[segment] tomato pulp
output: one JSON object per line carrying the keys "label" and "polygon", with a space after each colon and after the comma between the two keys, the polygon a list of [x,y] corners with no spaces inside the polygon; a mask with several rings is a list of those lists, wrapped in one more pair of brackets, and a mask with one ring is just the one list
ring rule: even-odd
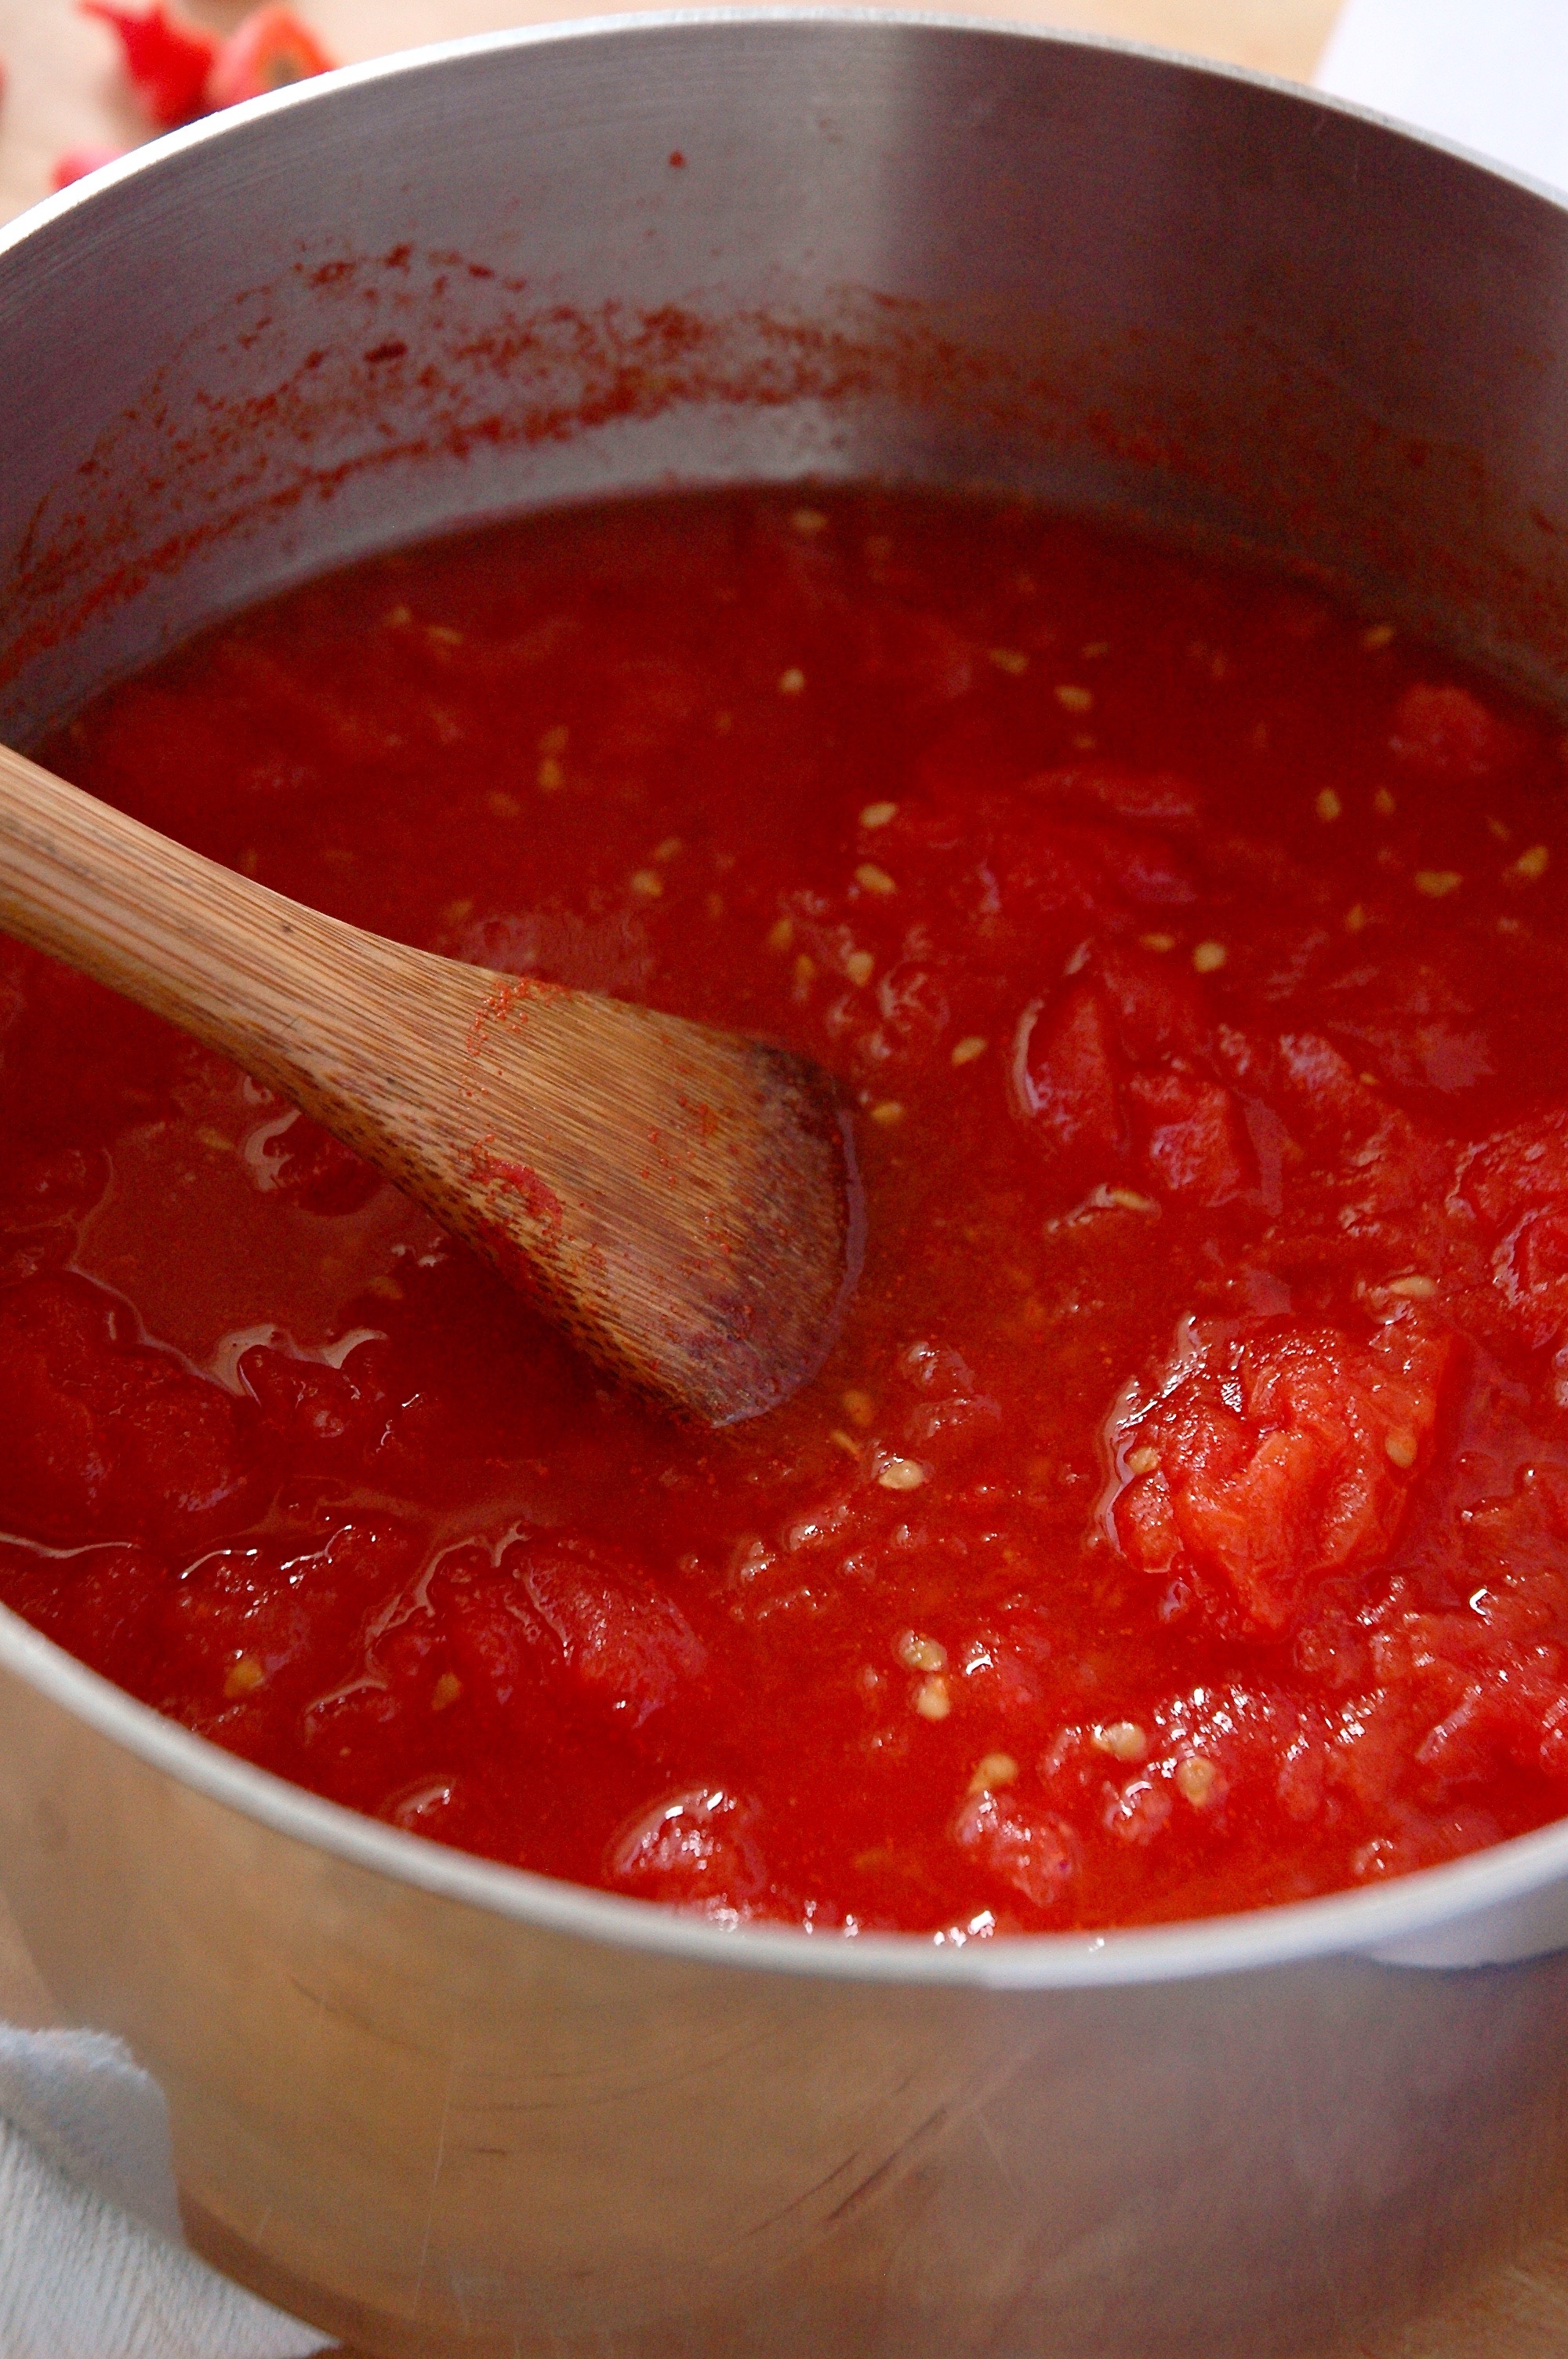
{"label": "tomato pulp", "polygon": [[714,1917],[970,1938],[1248,1908],[1403,1872],[1541,1824],[1568,1807],[1568,983],[1562,887],[1565,770],[1555,729],[1442,658],[1304,589],[1013,506],[871,493],[644,500],[528,519],[368,563],[243,615],[103,695],[44,752],[91,789],[266,884],[414,944],[773,1037],[832,1068],[853,1105],[871,1223],[865,1278],[826,1370],[772,1418],[718,1435],[678,1429],[610,1388],[488,1272],[347,1151],[220,1060],[38,955],[0,950],[0,1597],[87,1662],[206,1736],[322,1794],[456,1846]]}

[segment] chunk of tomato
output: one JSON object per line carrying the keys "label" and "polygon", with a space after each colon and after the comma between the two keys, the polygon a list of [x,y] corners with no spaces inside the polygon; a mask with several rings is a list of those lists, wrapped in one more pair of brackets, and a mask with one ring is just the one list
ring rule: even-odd
{"label": "chunk of tomato", "polygon": [[1200,1345],[1167,1375],[1152,1407],[1116,1430],[1117,1462],[1125,1479],[1113,1510],[1116,1531],[1128,1558],[1149,1573],[1188,1579],[1219,1613],[1276,1634],[1289,1628],[1325,1573],[1376,1562],[1390,1549],[1407,1511],[1411,1487],[1429,1452],[1454,1342],[1402,1317],[1362,1343],[1339,1329],[1274,1321]]}

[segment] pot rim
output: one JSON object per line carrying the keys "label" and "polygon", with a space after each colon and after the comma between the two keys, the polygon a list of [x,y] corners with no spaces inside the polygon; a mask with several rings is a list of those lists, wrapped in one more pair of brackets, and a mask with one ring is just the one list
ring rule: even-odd
{"label": "pot rim", "polygon": [[1568,194],[1552,184],[1454,139],[1280,75],[1161,44],[1025,20],[890,5],[848,5],[846,0],[739,0],[739,4],[635,9],[524,25],[413,46],[309,77],[160,133],[0,224],[0,258],[83,203],[189,149],[236,135],[252,122],[274,112],[321,103],[339,91],[432,70],[468,57],[637,33],[784,25],[945,32],[988,37],[998,40],[1103,52],[1265,91],[1292,103],[1312,106],[1448,157],[1542,199],[1555,209],[1568,211]]}
{"label": "pot rim", "polygon": [[[1017,1991],[1091,1988],[1173,1981],[1385,1950],[1568,1880],[1568,1818],[1457,1860],[1362,1888],[1228,1916],[1105,1931],[972,1937],[962,1932],[854,1935],[769,1925],[720,1926],[665,1906],[568,1883],[450,1848],[327,1800],[233,1755],[135,1700],[0,1604],[0,1669],[145,1764],[216,1804],[353,1868],[539,1930],[690,1963],[851,1981]],[[243,136],[251,123],[276,110],[323,103],[339,92],[501,51],[681,29],[790,26],[957,34],[1096,50],[1258,88],[1293,104],[1315,106],[1448,156],[1568,212],[1568,199],[1549,185],[1449,140],[1272,75],[1136,41],[1021,22],[890,6],[793,5],[769,5],[657,9],[528,26],[420,46],[332,71],[204,118],[146,143],[0,226],[0,263],[81,207],[97,207],[119,187],[209,143]]]}

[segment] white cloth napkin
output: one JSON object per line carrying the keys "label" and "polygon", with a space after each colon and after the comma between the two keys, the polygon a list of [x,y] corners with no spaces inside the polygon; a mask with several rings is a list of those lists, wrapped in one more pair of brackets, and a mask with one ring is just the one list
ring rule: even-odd
{"label": "white cloth napkin", "polygon": [[1568,0],[1346,0],[1317,70],[1318,87],[1444,136],[1560,188],[1568,190]]}
{"label": "white cloth napkin", "polygon": [[70,2030],[24,2031],[0,2023],[0,2359],[300,2359],[329,2347],[327,2339],[218,2276],[183,2245],[173,2176],[168,2114],[162,2092],[120,2041],[102,2033]]}

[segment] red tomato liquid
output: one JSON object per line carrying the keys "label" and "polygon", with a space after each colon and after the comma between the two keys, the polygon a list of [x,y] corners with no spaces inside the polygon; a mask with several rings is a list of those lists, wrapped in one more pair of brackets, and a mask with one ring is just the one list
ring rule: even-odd
{"label": "red tomato liquid", "polygon": [[477,1262],[310,1124],[209,1053],[41,957],[0,947],[0,1597],[87,1662],[200,1734],[320,1793],[454,1845],[716,1917],[972,1937],[1247,1908],[1400,1873],[1537,1826],[1568,1808],[1568,1009],[1561,750],[1553,729],[1440,659],[1303,590],[1016,507],[887,495],[740,495],[628,504],[521,522],[365,565],[242,616],[103,696],[45,755],[89,788],[267,884],[414,944],[761,1032],[824,1060],[853,1102],[871,1220],[866,1277],[830,1364],[781,1413],[718,1436],[679,1430],[610,1389]]}

